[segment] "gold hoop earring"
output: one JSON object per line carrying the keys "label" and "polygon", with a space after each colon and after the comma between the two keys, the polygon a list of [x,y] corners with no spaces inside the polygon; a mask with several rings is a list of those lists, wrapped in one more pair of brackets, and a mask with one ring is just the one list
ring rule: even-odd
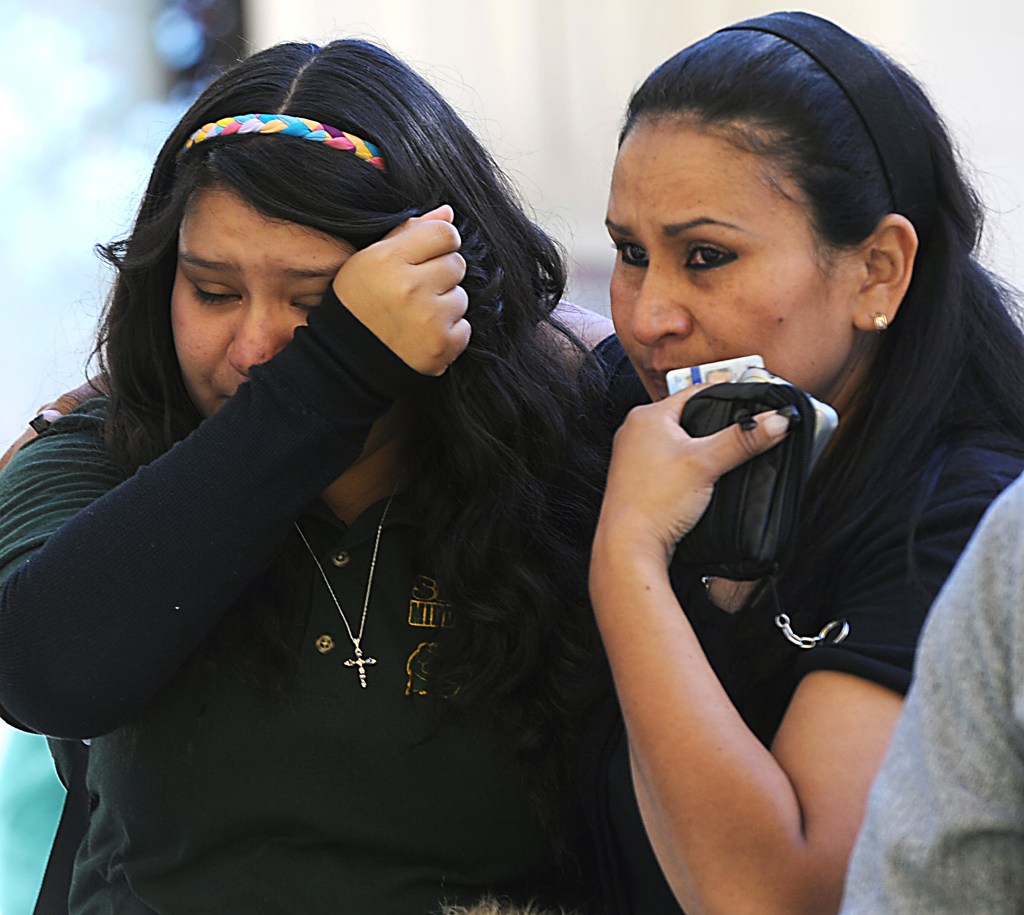
{"label": "gold hoop earring", "polygon": [[878,312],[873,315],[873,321],[875,332],[882,333],[888,328],[888,319],[885,314]]}

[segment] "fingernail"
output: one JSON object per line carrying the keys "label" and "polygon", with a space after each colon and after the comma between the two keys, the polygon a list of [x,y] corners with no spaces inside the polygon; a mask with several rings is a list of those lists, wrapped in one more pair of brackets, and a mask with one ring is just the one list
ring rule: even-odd
{"label": "fingernail", "polygon": [[737,415],[736,420],[741,429],[745,431],[751,431],[757,428],[757,421],[750,413],[742,413]]}
{"label": "fingernail", "polygon": [[788,428],[791,430],[802,423],[802,418],[796,407],[792,405],[786,405],[776,412],[787,419],[788,423]]}
{"label": "fingernail", "polygon": [[772,414],[765,418],[763,425],[764,430],[771,436],[777,436],[786,432],[791,428],[789,417],[785,416],[781,410]]}
{"label": "fingernail", "polygon": [[46,429],[62,415],[58,411],[52,410],[45,410],[29,421],[29,425],[35,432],[40,433]]}

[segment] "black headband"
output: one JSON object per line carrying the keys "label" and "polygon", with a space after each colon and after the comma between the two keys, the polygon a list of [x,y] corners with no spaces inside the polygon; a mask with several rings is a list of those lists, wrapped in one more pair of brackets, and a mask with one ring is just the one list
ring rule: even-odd
{"label": "black headband", "polygon": [[925,130],[888,65],[874,49],[828,20],[804,12],[779,12],[731,25],[719,31],[745,30],[771,34],[794,45],[814,60],[844,92],[858,115],[876,151],[896,212],[906,216],[920,233],[926,233],[935,214],[936,194],[933,167]]}

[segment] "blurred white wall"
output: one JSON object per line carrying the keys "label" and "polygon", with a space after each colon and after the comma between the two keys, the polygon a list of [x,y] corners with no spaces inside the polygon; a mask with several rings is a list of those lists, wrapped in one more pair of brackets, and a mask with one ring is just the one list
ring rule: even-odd
{"label": "blurred white wall", "polygon": [[[681,47],[725,24],[793,5],[736,0],[637,0],[631,3],[610,0],[377,0],[373,5],[332,0],[251,0],[251,34],[258,48],[285,39],[323,40],[354,35],[379,41],[416,66],[455,104],[512,174],[543,225],[569,247],[575,266],[574,298],[596,308],[606,307],[605,287],[612,257],[602,224],[617,129],[629,93],[652,68]],[[992,214],[990,263],[1020,286],[1024,284],[1024,267],[1017,253],[1024,241],[1024,115],[1020,115],[1019,94],[1024,85],[1019,55],[1024,48],[1024,7],[999,0],[976,0],[968,6],[957,0],[819,0],[795,5],[827,17],[882,47],[923,79],[974,164]]]}
{"label": "blurred white wall", "polygon": [[155,152],[177,117],[148,102],[158,94],[158,73],[148,35],[154,0],[0,0],[0,105],[5,115],[0,137],[0,277],[0,453],[21,431],[38,406],[83,381],[94,330],[104,299],[108,276],[92,247],[124,233]]}
{"label": "blurred white wall", "polygon": [[[251,0],[247,9],[254,48],[293,38],[321,41],[352,34],[381,42],[415,65],[451,99],[512,175],[543,225],[567,246],[573,265],[572,298],[604,311],[612,252],[601,225],[617,130],[628,94],[654,66],[682,46],[722,25],[772,10],[773,4],[746,0],[634,0],[378,0],[373,4],[326,0]],[[154,109],[151,116],[126,115],[151,90],[152,46],[144,24],[156,0],[0,0],[0,101],[16,123],[0,135],[0,261],[6,290],[0,301],[0,443],[15,438],[38,405],[80,382],[107,279],[91,247],[124,232],[156,145],[168,131],[176,113]],[[1024,42],[1024,8],[997,0],[977,0],[967,8],[957,0],[864,0],[860,3],[818,0],[803,4],[885,48],[923,78],[962,144],[991,211],[987,248],[991,266],[1024,287],[1024,267],[1018,254],[1024,239],[1024,124],[1017,99],[1022,83],[1019,55]]]}

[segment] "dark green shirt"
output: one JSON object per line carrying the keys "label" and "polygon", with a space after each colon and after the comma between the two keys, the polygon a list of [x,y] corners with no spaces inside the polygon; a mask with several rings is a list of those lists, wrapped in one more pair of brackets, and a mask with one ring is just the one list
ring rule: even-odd
{"label": "dark green shirt", "polygon": [[[429,694],[429,645],[457,615],[443,600],[444,586],[412,561],[421,529],[400,496],[395,499],[383,528],[362,645],[375,664],[366,668],[367,688],[360,688],[357,669],[343,664],[353,653],[343,622],[308,553],[308,574],[292,614],[301,651],[297,676],[283,699],[222,668],[213,680],[176,676],[137,721],[91,740],[88,786],[94,810],[76,864],[70,909],[76,913],[353,913],[411,915],[436,911],[442,900],[470,904],[486,892],[566,903],[551,850],[521,786],[521,774],[485,720],[438,723],[436,698]],[[0,578],[8,578],[42,539],[45,528],[80,510],[117,484],[117,475],[101,464],[99,409],[91,404],[23,451],[4,474],[7,510],[0,528]],[[382,501],[347,528],[319,504],[300,521],[353,627],[357,630]],[[90,620],[78,618],[60,634],[62,639],[89,640]],[[74,595],[52,595],[73,616]],[[12,491],[28,500],[22,513]],[[129,655],[145,646],[129,644],[123,650]]]}
{"label": "dark green shirt", "polygon": [[[354,655],[346,630],[322,580],[314,579],[297,680],[287,700],[274,700],[225,673],[212,688],[179,689],[162,699],[135,733],[118,732],[92,741],[89,784],[96,805],[89,836],[75,876],[74,910],[84,912],[333,912],[406,915],[435,911],[441,899],[469,903],[490,889],[525,900],[550,889],[555,879],[550,850],[521,788],[519,772],[499,748],[488,723],[438,725],[422,663],[437,632],[430,623],[450,614],[433,579],[409,563],[419,528],[397,499],[384,525],[363,641],[366,655],[377,661],[366,668],[367,688],[360,688],[357,669],[343,664]],[[357,630],[381,503],[370,509],[348,530],[338,522],[304,519],[302,523],[353,629]]]}

